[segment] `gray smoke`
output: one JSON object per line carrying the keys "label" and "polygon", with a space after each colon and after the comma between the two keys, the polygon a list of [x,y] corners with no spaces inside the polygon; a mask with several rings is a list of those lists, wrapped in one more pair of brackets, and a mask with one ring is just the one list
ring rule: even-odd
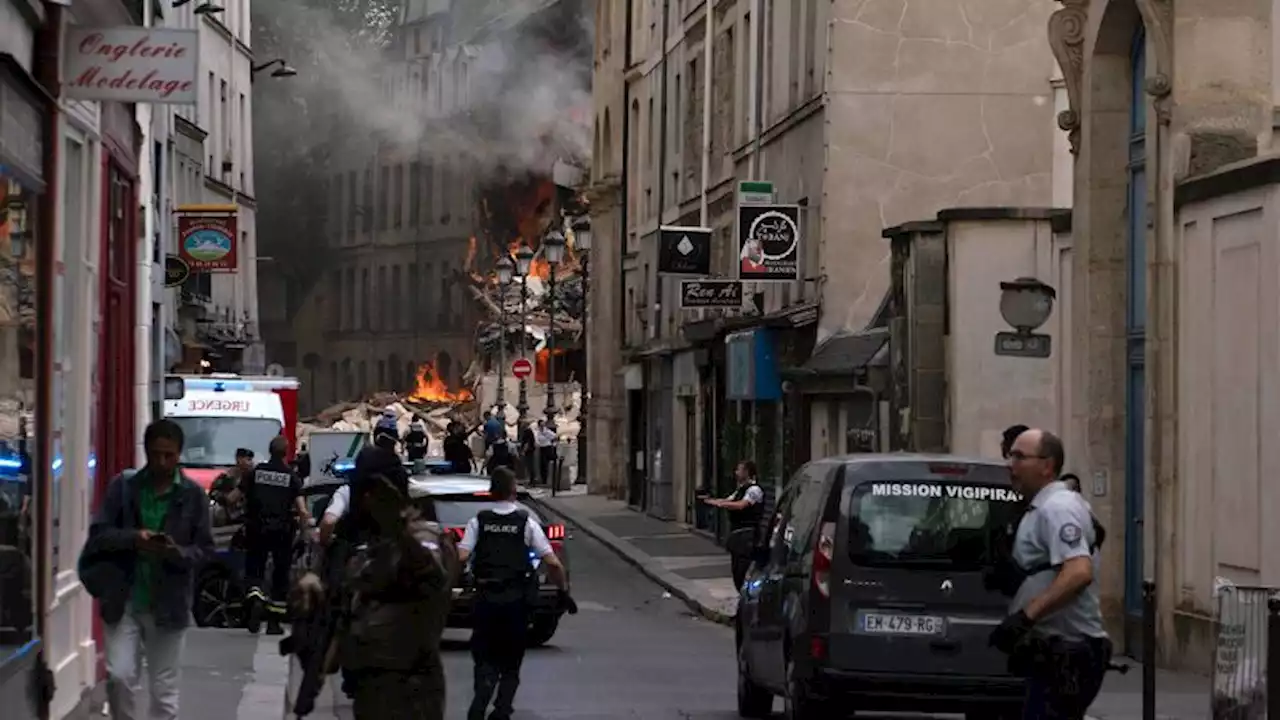
{"label": "gray smoke", "polygon": [[[294,78],[258,78],[256,143],[268,153],[308,155],[324,145],[341,144],[340,154],[372,152],[374,139],[439,155],[465,156],[474,170],[523,169],[546,172],[555,156],[584,165],[591,157],[590,73],[594,38],[587,3],[579,0],[453,0],[455,11],[464,6],[470,20],[485,5],[473,42],[447,47],[435,60],[404,64],[395,61],[404,53],[388,49],[402,0],[367,8],[368,0],[346,0],[365,7],[354,12],[340,0],[314,4],[317,0],[261,0],[254,5],[255,25],[299,72]],[[452,106],[461,60],[465,65],[466,115],[442,112],[437,102]],[[537,13],[564,12],[566,22],[554,23],[560,37],[548,42],[545,23],[526,22]],[[421,74],[431,73],[424,96]],[[264,98],[263,83],[273,83]]]}

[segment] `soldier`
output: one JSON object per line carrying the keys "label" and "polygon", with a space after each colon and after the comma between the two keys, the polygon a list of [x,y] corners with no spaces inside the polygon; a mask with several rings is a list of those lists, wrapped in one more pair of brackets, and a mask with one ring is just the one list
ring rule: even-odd
{"label": "soldier", "polygon": [[1023,576],[1010,605],[1010,614],[992,634],[991,645],[1010,655],[1010,669],[1028,680],[1023,718],[1081,720],[1100,690],[1112,653],[1112,645],[1103,627],[1096,575],[1097,554],[1103,533],[1084,498],[1057,479],[1065,460],[1062,442],[1048,431],[1031,429],[1021,433],[1011,445],[1008,455],[1014,488],[1026,498],[1027,507],[1014,536],[1012,559]]}

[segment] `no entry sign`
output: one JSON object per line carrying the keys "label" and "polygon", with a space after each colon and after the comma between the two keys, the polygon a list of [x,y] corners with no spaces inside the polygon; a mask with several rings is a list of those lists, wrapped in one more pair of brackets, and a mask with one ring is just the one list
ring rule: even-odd
{"label": "no entry sign", "polygon": [[532,374],[533,370],[532,364],[528,359],[521,358],[513,361],[511,368],[513,375],[519,379],[523,379]]}

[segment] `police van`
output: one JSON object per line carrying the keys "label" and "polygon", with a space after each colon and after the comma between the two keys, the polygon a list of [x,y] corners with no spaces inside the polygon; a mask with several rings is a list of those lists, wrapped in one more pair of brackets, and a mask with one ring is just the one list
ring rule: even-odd
{"label": "police van", "polygon": [[781,697],[786,718],[825,718],[839,715],[836,710],[966,713],[969,718],[1019,717],[1024,682],[1007,671],[1007,657],[988,645],[989,634],[1006,616],[1009,599],[983,581],[985,573],[999,561],[1000,543],[1020,516],[1020,496],[1011,488],[1008,467],[992,460],[908,454],[862,454],[816,460],[802,467],[784,487],[771,523],[767,560],[753,567],[741,591],[737,625],[739,715],[767,718],[777,697]]}

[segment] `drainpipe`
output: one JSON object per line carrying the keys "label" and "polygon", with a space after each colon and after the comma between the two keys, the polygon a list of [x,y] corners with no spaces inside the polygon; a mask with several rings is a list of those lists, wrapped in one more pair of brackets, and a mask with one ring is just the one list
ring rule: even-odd
{"label": "drainpipe", "polygon": [[751,110],[750,127],[753,143],[753,147],[749,162],[749,180],[759,180],[762,164],[760,156],[761,144],[763,97],[763,70],[762,66],[765,19],[765,0],[753,0],[752,13],[755,18],[755,31],[750,42],[750,62],[753,72],[750,93]]}
{"label": "drainpipe", "polygon": [[[1151,371],[1148,377],[1154,385],[1150,430],[1145,434],[1150,438],[1152,465],[1152,497],[1145,503],[1144,516],[1153,519],[1148,530],[1144,529],[1144,546],[1152,550],[1143,554],[1150,558],[1150,576],[1155,583],[1158,637],[1168,637],[1165,619],[1171,617],[1167,612],[1174,597],[1174,573],[1166,572],[1165,561],[1172,561],[1172,554],[1164,552],[1167,524],[1164,514],[1167,493],[1172,489],[1166,487],[1165,472],[1169,464],[1166,455],[1167,444],[1163,424],[1166,408],[1177,408],[1177,383],[1164,383],[1165,367],[1176,373],[1176,323],[1164,319],[1178,317],[1178,295],[1175,278],[1170,276],[1169,268],[1175,267],[1171,244],[1175,218],[1171,195],[1172,181],[1166,182],[1165,151],[1169,148],[1170,116],[1167,107],[1167,85],[1160,76],[1146,78],[1145,94],[1154,98],[1152,105],[1156,115],[1154,148],[1150,156],[1154,188],[1152,195],[1152,228],[1151,239],[1156,250],[1148,259],[1151,306],[1157,307],[1156,341],[1149,355]],[[1167,387],[1174,396],[1166,398],[1162,390]]]}
{"label": "drainpipe", "polygon": [[[629,240],[629,213],[631,198],[630,178],[631,156],[631,85],[627,75],[632,60],[633,24],[633,0],[625,0],[626,17],[622,65],[623,97],[621,137],[623,152],[621,167],[621,188],[622,196],[619,211],[619,227],[620,237],[617,246],[617,278],[618,338],[620,346],[627,347],[628,316],[635,309],[628,307],[627,298],[625,265]],[[626,416],[624,446],[628,451],[621,479],[622,488],[614,487],[611,494],[618,495],[630,502],[636,448],[631,447],[631,428],[630,391],[624,387],[621,398],[614,398],[615,411],[620,404]]]}
{"label": "drainpipe", "polygon": [[706,7],[703,73],[703,96],[701,180],[700,225],[709,228],[709,200],[708,195],[711,152],[711,123],[712,119],[711,104],[713,49],[715,33],[713,3],[707,2]]}
{"label": "drainpipe", "polygon": [[[657,198],[658,226],[663,225],[665,210],[666,175],[669,143],[668,88],[667,44],[669,33],[670,0],[664,0],[663,5],[659,71],[661,75],[659,88],[661,93],[659,119],[659,155],[657,163]],[[660,339],[665,336],[665,316],[672,308],[666,307],[664,292],[666,286],[663,275],[655,271],[655,298],[659,305],[659,311],[655,317],[655,337]]]}

